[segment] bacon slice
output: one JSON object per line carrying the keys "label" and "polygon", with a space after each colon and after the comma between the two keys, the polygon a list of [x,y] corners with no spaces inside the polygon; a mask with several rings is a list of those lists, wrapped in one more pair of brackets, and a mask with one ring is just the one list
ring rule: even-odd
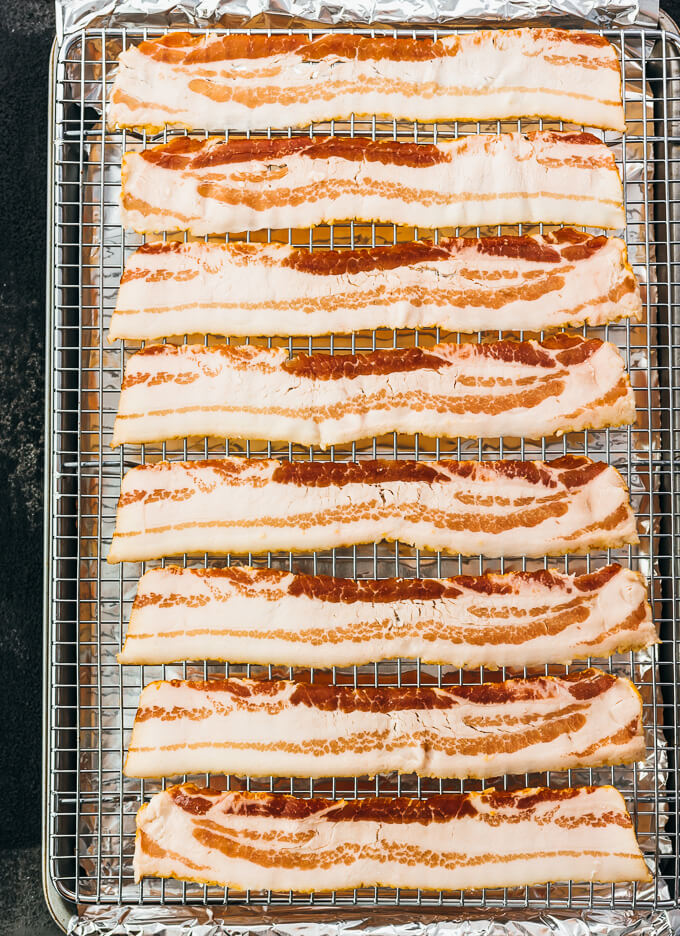
{"label": "bacon slice", "polygon": [[130,257],[126,265],[108,335],[110,342],[118,338],[147,340],[190,333],[229,335],[317,335],[380,328],[420,328],[438,326],[451,332],[474,332],[482,330],[538,330],[581,324],[601,325],[619,318],[642,319],[640,292],[627,258],[625,243],[617,238],[596,237],[569,228],[541,235],[478,238],[441,238],[437,244],[427,241],[353,250],[301,250],[285,245],[245,243],[163,242],[144,245]]}
{"label": "bacon slice", "polygon": [[359,543],[399,540],[419,548],[466,554],[544,556],[612,547],[638,542],[635,524],[624,480],[614,467],[579,456],[567,456],[548,462],[496,461],[438,461],[287,462],[246,458],[160,463],[133,468],[124,477],[109,562],[144,560],[185,553],[235,553],[300,550],[312,551]]}
{"label": "bacon slice", "polygon": [[377,885],[432,890],[454,890],[520,886],[565,880],[609,882],[651,880],[621,794],[613,786],[558,789],[536,788],[510,792],[491,789],[478,793],[440,795],[425,799],[380,797],[335,801],[256,792],[224,792],[183,784],[158,793],[138,811],[134,863],[135,881],[147,876],[170,877],[243,889],[283,891],[325,891]]}
{"label": "bacon slice", "polygon": [[276,228],[301,228],[351,218],[389,222],[426,228],[547,222],[620,229],[625,225],[621,183],[612,152],[593,134],[541,132],[467,136],[434,145],[339,137],[289,137],[232,140],[180,137],[150,149],[124,154],[122,170],[121,216],[123,225],[139,232],[186,231],[199,235]]}
{"label": "bacon slice", "polygon": [[284,681],[264,682],[248,679],[153,682],[142,691],[124,770],[126,776],[147,778],[202,773],[221,773],[253,776],[338,777],[396,772],[429,777],[492,777],[504,775],[628,763],[644,757],[641,697],[631,682],[594,669],[562,677],[539,677],[441,688],[422,686],[356,688]]}
{"label": "bacon slice", "polygon": [[393,432],[452,438],[544,437],[635,422],[635,399],[620,351],[612,344],[562,333],[546,341],[441,344],[429,349],[411,348],[377,351],[360,355],[301,355],[291,359],[285,349],[253,346],[149,346],[131,357],[127,365],[113,435],[112,446],[197,436],[294,442],[323,448]]}
{"label": "bacon slice", "polygon": [[365,114],[421,121],[497,119],[535,115],[614,130],[625,130],[619,61],[610,42],[596,34],[561,30],[524,28],[504,31],[487,30],[423,41],[407,37],[372,38],[367,36],[332,34],[310,41],[306,35],[261,35],[195,36],[177,31],[129,48],[121,54],[108,109],[108,127],[141,127],[153,133],[166,126],[242,130],[295,126]]}
{"label": "bacon slice", "polygon": [[168,566],[147,571],[140,580],[123,649],[117,659],[122,664],[157,664],[194,660],[214,660],[322,668],[360,664],[395,658],[411,658],[463,668],[539,666],[640,649],[658,641],[642,575],[613,563],[590,574],[568,575],[553,570],[434,579],[394,579],[359,581],[243,567],[197,569]]}

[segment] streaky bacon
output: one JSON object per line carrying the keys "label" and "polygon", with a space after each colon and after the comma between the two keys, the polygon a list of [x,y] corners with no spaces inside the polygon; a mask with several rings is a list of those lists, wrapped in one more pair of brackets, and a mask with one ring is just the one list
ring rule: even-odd
{"label": "streaky bacon", "polygon": [[353,544],[399,540],[419,548],[490,556],[537,556],[584,552],[638,542],[635,523],[624,481],[615,467],[579,456],[566,456],[550,461],[422,461],[299,462],[241,458],[147,464],[129,470],[123,480],[109,562],[138,561],[185,553],[256,553],[279,550],[308,552]]}
{"label": "streaky bacon", "polygon": [[293,442],[325,448],[393,432],[451,438],[544,437],[635,422],[635,399],[621,354],[614,344],[563,333],[544,341],[440,344],[430,348],[399,348],[362,354],[300,355],[290,360],[288,350],[250,345],[148,345],[127,362],[113,433],[112,446],[197,436]]}
{"label": "streaky bacon", "polygon": [[264,229],[301,228],[346,219],[388,222],[422,229],[546,222],[619,229],[626,225],[621,182],[612,152],[599,138],[587,133],[540,131],[524,133],[475,134],[431,145],[354,137],[291,137],[234,139],[179,137],[155,147],[124,154],[122,169],[121,218],[123,226],[142,233],[186,231],[196,235],[230,233]]}
{"label": "streaky bacon", "polygon": [[425,241],[370,248],[308,251],[281,244],[194,242],[157,242],[144,245],[127,260],[108,337],[147,340],[183,334],[254,335],[317,335],[380,328],[421,328],[437,326],[452,332],[523,330],[534,331],[581,324],[601,325],[620,318],[642,319],[642,307],[639,289],[621,239],[588,235],[570,228],[544,234],[474,238],[441,238],[437,244]]}
{"label": "streaky bacon", "polygon": [[640,695],[630,681],[592,668],[563,677],[539,677],[457,686],[401,686],[358,687],[244,679],[177,680],[153,682],[142,690],[124,769],[125,776],[144,778],[206,773],[252,776],[321,777],[373,776],[394,771],[443,778],[478,778],[629,763],[645,757]]}
{"label": "streaky bacon", "polygon": [[614,563],[591,573],[574,576],[552,570],[433,579],[350,580],[244,567],[198,569],[171,565],[147,571],[140,580],[119,662],[123,664],[158,664],[196,660],[215,660],[323,668],[362,664],[394,658],[409,658],[469,669],[531,666],[559,663],[639,649],[658,641],[642,575]]}
{"label": "streaky bacon", "polygon": [[256,35],[198,36],[176,31],[122,51],[107,110],[109,128],[142,128],[153,134],[166,126],[200,129],[256,130],[300,126],[362,114],[420,121],[505,119],[537,115],[602,129],[625,130],[617,52],[605,38],[589,33],[541,28],[524,28],[509,30],[485,30],[432,40],[329,34],[310,41],[307,36]]}
{"label": "streaky bacon", "polygon": [[134,864],[135,881],[151,876],[216,884],[240,890],[326,891],[378,885],[429,890],[467,890],[498,887],[514,887],[558,881],[610,882],[651,880],[621,793],[611,786],[558,789],[538,788],[511,791],[488,789],[479,793],[438,795],[422,799],[375,797],[336,801],[259,792],[225,792],[183,784],[158,793],[138,811]]}

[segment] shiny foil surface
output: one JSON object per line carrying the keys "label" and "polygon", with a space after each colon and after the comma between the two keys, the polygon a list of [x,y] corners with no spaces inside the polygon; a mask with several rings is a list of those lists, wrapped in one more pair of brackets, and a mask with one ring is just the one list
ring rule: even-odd
{"label": "shiny foil surface", "polygon": [[351,0],[329,4],[321,0],[175,0],[56,0],[58,36],[63,37],[79,29],[122,26],[145,26],[158,28],[233,26],[253,21],[256,17],[271,16],[280,21],[307,21],[323,25],[372,24],[402,25],[407,24],[441,25],[465,22],[519,23],[529,21],[565,19],[582,20],[599,26],[655,23],[658,17],[659,0],[554,0],[550,3],[537,0]]}

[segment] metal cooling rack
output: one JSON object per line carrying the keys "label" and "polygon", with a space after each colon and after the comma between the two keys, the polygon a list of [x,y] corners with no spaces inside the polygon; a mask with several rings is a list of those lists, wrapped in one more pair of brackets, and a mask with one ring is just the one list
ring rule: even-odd
{"label": "metal cooling rack", "polygon": [[[502,910],[510,919],[533,907],[563,912],[665,909],[677,906],[680,863],[676,711],[680,688],[677,580],[680,569],[680,512],[675,467],[680,451],[680,324],[677,320],[679,253],[680,36],[670,30],[633,28],[603,31],[621,54],[628,133],[604,135],[616,154],[624,183],[630,256],[642,285],[646,324],[615,324],[597,332],[622,347],[637,392],[638,422],[634,428],[571,434],[558,441],[445,442],[392,436],[321,453],[299,446],[177,443],[110,450],[109,443],[125,361],[139,344],[107,344],[106,335],[124,259],[142,239],[121,230],[117,213],[121,152],[166,139],[127,132],[102,135],[102,118],[119,51],[156,31],[90,30],[78,32],[53,51],[51,112],[46,502],[45,755],[44,875],[49,904],[63,926],[73,910],[91,905],[210,905],[221,910],[317,911],[337,920],[344,912],[372,911],[447,912],[472,917]],[[643,694],[648,756],[642,765],[498,779],[497,785],[615,783],[624,793],[655,880],[651,887],[574,884],[466,893],[373,889],[329,894],[233,893],[218,887],[155,881],[133,884],[134,813],[163,783],[123,779],[121,769],[140,687],[153,679],[221,674],[278,675],[346,683],[460,682],[462,673],[405,660],[327,672],[205,664],[120,668],[116,662],[137,582],[146,564],[106,565],[121,477],[128,467],[147,460],[235,455],[346,459],[368,457],[549,458],[572,451],[615,463],[629,484],[640,527],[641,547],[577,558],[544,561],[460,559],[384,544],[322,553],[192,558],[186,564],[249,563],[345,576],[435,575],[550,566],[575,572],[618,559],[648,575],[654,616],[664,641],[655,653],[626,654],[598,664],[633,678]],[[268,789],[305,796],[419,795],[480,788],[491,783],[425,780],[388,776],[328,781],[226,778],[232,788]],[[479,131],[562,126],[550,121],[424,125],[372,119],[317,126],[314,131],[427,142]],[[261,232],[252,239],[273,238],[316,249],[393,242],[440,233],[350,222],[309,231]],[[431,330],[419,332],[387,331],[313,339],[268,340],[294,351],[346,351],[461,338]],[[428,38],[451,30],[410,30],[386,31]],[[482,681],[484,671],[473,671],[465,681]],[[198,782],[226,783],[202,774]]]}

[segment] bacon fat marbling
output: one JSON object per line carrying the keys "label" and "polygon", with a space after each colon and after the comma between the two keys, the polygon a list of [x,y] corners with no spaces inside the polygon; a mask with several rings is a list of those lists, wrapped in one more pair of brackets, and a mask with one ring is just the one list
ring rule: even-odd
{"label": "bacon fat marbling", "polygon": [[199,569],[170,565],[147,571],[140,581],[119,663],[127,664],[156,664],[196,660],[216,660],[324,668],[361,664],[396,658],[412,658],[464,668],[520,667],[559,663],[639,649],[657,640],[642,575],[615,564],[578,577],[551,570],[436,579],[391,579],[359,581],[243,567]]}
{"label": "bacon fat marbling", "polygon": [[249,792],[222,792],[186,784],[161,791],[138,811],[134,864],[135,880],[151,876],[218,884],[240,890],[327,891],[374,885],[432,890],[449,890],[520,886],[557,881],[613,882],[651,880],[621,793],[611,786],[561,789],[536,788],[509,792],[491,789],[478,793],[441,795],[423,799],[381,797],[350,800],[301,799],[280,794]]}
{"label": "bacon fat marbling", "polygon": [[581,553],[638,542],[635,521],[624,480],[614,467],[579,456],[566,456],[549,462],[503,461],[422,461],[300,462],[238,458],[148,464],[129,470],[123,480],[109,562],[144,560],[185,553],[254,553],[281,550],[308,551],[394,539],[421,548],[470,555],[480,553],[489,556],[536,556]]}
{"label": "bacon fat marbling", "polygon": [[593,668],[563,677],[538,677],[462,686],[359,687],[234,679],[152,682],[142,690],[124,769],[126,776],[144,778],[206,773],[254,776],[335,777],[414,772],[423,777],[488,777],[635,762],[644,757],[641,697],[631,682]]}
{"label": "bacon fat marbling", "polygon": [[442,344],[429,348],[403,348],[360,354],[298,356],[290,360],[287,350],[250,345],[178,346],[170,344],[148,346],[128,360],[111,445],[152,442],[193,436],[284,441],[325,448],[392,432],[451,438],[544,437],[635,422],[635,399],[621,354],[613,344],[563,333],[545,341]]}
{"label": "bacon fat marbling", "polygon": [[109,341],[120,338],[149,340],[190,333],[228,335],[316,335],[379,328],[420,328],[438,326],[450,332],[525,330],[533,331],[581,324],[601,325],[619,318],[642,319],[641,297],[622,239],[588,235],[568,228],[540,235],[440,239],[437,245],[426,241],[352,250],[305,250],[279,244],[192,242],[157,242],[144,245],[127,260],[110,328]]}
{"label": "bacon fat marbling", "polygon": [[431,145],[353,137],[286,137],[230,140],[181,137],[155,147],[123,155],[120,216],[123,226],[142,233],[185,231],[197,235],[285,228],[306,228],[325,222],[355,219],[430,228],[548,222],[618,229],[626,225],[621,182],[612,152],[599,138],[587,133],[540,131],[494,135],[475,134]]}
{"label": "bacon fat marbling", "polygon": [[242,130],[285,127],[368,114],[421,121],[499,119],[536,115],[606,129],[625,130],[619,61],[613,46],[601,36],[575,31],[524,28],[509,30],[486,30],[444,37],[437,40],[331,34],[310,41],[307,35],[262,35],[196,36],[178,31],[128,48],[121,54],[108,108],[109,127],[142,127],[153,133],[165,126]]}

